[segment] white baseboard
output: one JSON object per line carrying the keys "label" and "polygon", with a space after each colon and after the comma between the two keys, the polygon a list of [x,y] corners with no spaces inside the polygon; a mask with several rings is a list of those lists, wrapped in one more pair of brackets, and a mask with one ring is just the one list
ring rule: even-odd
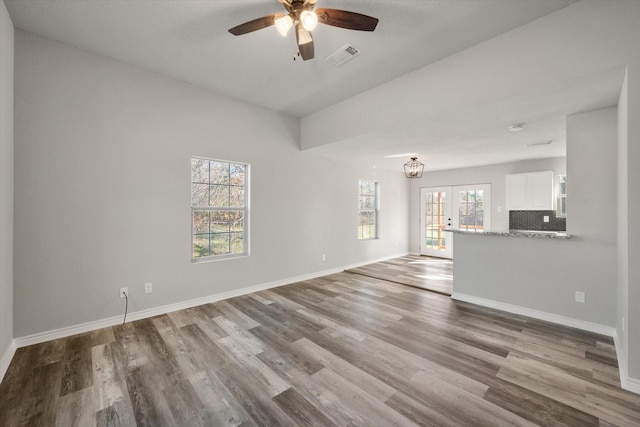
{"label": "white baseboard", "polygon": [[622,377],[621,375],[621,384],[622,388],[628,391],[638,394],[640,394],[640,380],[628,377],[629,376]]}
{"label": "white baseboard", "polygon": [[632,378],[628,376],[628,366],[626,356],[626,354],[620,349],[624,348],[620,345],[617,333],[614,337],[614,342],[616,350],[620,375],[621,387],[626,390],[635,393],[640,394],[640,380]]}
{"label": "white baseboard", "polygon": [[1,383],[6,373],[17,348],[15,340],[12,340],[9,346],[0,359],[0,383]]}
{"label": "white baseboard", "polygon": [[615,328],[593,323],[571,318],[533,309],[473,296],[459,293],[453,292],[452,299],[470,303],[533,318],[565,326],[579,329],[612,337],[616,337],[616,332]]}
{"label": "white baseboard", "polygon": [[[153,308],[130,313],[126,316],[128,321],[138,320],[210,303],[244,295],[251,293],[312,279],[341,272],[346,269],[355,268],[360,266],[408,255],[404,253],[375,260],[371,260],[364,262],[343,267],[328,269],[308,274],[284,279],[207,296],[190,300]],[[112,317],[35,334],[16,338],[14,345],[18,348],[66,337],[116,325],[122,323],[123,317],[120,315]]]}

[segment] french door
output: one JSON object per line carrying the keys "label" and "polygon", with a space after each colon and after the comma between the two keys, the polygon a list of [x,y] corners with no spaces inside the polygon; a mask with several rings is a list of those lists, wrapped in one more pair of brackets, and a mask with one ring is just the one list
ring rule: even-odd
{"label": "french door", "polygon": [[490,230],[491,198],[491,184],[424,188],[420,189],[420,254],[444,258],[453,258],[452,233],[444,230],[448,228],[479,232]]}
{"label": "french door", "polygon": [[420,230],[421,234],[420,245],[420,253],[423,255],[445,258],[452,258],[452,233],[444,231],[445,229],[453,226],[452,219],[452,205],[451,201],[452,187],[420,188]]}

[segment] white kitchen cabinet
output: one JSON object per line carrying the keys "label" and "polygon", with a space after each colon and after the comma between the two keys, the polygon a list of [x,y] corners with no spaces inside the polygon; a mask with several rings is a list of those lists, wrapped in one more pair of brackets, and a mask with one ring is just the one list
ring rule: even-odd
{"label": "white kitchen cabinet", "polygon": [[506,175],[507,210],[554,210],[554,194],[553,178],[554,176],[552,171],[543,171],[539,172]]}

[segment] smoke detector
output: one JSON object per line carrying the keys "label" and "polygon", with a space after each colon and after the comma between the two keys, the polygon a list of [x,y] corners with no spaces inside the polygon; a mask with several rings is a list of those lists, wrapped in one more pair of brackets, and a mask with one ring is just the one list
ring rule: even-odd
{"label": "smoke detector", "polygon": [[337,67],[341,66],[348,61],[361,54],[360,50],[349,44],[346,44],[340,48],[326,58],[326,61]]}

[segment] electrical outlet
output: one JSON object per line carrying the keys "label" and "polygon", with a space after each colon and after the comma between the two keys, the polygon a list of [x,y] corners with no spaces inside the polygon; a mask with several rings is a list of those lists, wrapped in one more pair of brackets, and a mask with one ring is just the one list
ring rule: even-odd
{"label": "electrical outlet", "polygon": [[550,219],[549,220],[549,216],[545,216],[547,215],[543,216],[543,222],[548,223]]}
{"label": "electrical outlet", "polygon": [[326,255],[324,254],[322,254],[322,260],[323,262],[326,261]]}
{"label": "electrical outlet", "polygon": [[581,291],[576,291],[575,294],[575,301],[579,303],[585,303],[585,292]]}
{"label": "electrical outlet", "polygon": [[152,291],[152,283],[145,283],[144,286],[144,292],[147,293],[151,293]]}
{"label": "electrical outlet", "polygon": [[128,298],[128,287],[121,287],[120,290],[119,294],[120,298],[125,298],[125,293]]}

